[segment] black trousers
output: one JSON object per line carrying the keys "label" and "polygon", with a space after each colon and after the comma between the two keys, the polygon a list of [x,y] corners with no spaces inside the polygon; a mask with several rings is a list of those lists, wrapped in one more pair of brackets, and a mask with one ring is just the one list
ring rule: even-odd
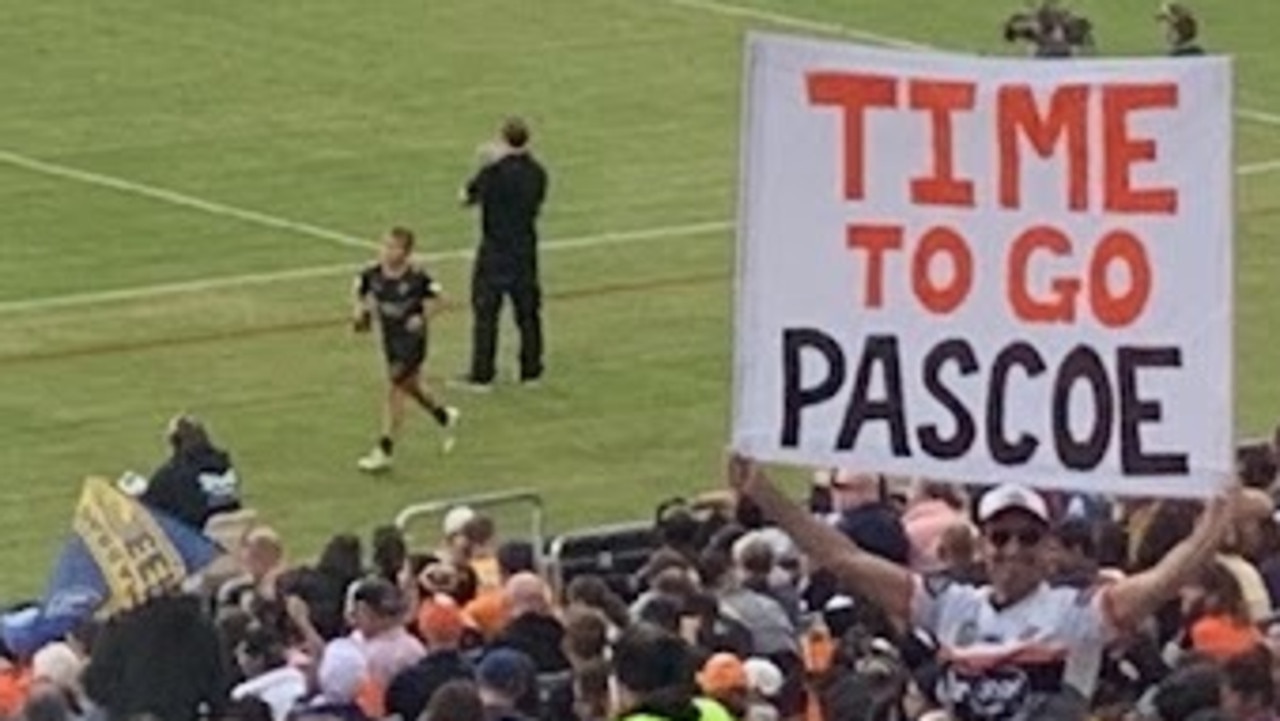
{"label": "black trousers", "polygon": [[541,314],[541,290],[536,270],[492,268],[478,262],[473,272],[472,287],[473,338],[470,380],[477,383],[490,383],[494,380],[498,335],[498,325],[503,302],[508,296],[511,300],[520,337],[520,378],[525,381],[539,379],[543,372],[543,338]]}

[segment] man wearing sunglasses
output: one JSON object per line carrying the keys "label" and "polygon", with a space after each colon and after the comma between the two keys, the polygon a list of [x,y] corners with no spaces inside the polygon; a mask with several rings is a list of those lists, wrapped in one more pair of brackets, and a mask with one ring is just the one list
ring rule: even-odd
{"label": "man wearing sunglasses", "polygon": [[864,551],[839,532],[811,516],[779,491],[754,462],[737,456],[729,460],[728,477],[731,486],[791,536],[816,566],[830,570],[847,589],[871,600],[902,625],[928,631],[937,640],[943,673],[936,692],[958,721],[1020,721],[1086,718],[1105,646],[1124,630],[1134,626],[1176,593],[1184,581],[1212,557],[1231,522],[1232,494],[1211,500],[1195,529],[1152,569],[1106,586],[1088,589],[1052,588],[1046,581],[1052,567],[1049,561],[1050,516],[1044,498],[1026,486],[1004,485],[989,492],[980,500],[976,514],[982,531],[982,546],[990,583],[980,587],[955,583],[939,576],[923,576]]}

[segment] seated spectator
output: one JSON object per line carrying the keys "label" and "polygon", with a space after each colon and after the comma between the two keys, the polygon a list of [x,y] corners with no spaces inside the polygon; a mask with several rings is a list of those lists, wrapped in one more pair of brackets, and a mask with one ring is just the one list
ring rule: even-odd
{"label": "seated spectator", "polygon": [[1228,660],[1222,665],[1220,690],[1221,710],[1233,721],[1274,721],[1277,717],[1275,708],[1277,697],[1272,668],[1272,655],[1263,647],[1259,646]]}
{"label": "seated spectator", "polygon": [[289,716],[290,721],[370,721],[357,700],[366,681],[368,669],[364,654],[354,641],[347,639],[340,639],[329,642],[324,648],[316,674],[317,694],[294,709]]}
{"label": "seated spectator", "polygon": [[[420,718],[424,721],[481,721],[485,719],[485,709],[478,690],[474,682],[466,681],[452,681],[443,685],[432,697],[424,713]],[[415,719],[419,717],[401,717],[405,719]]]}
{"label": "seated spectator", "polygon": [[154,472],[140,500],[151,508],[161,511],[190,527],[202,529],[212,515],[241,510],[240,481],[227,453],[214,445],[204,425],[193,416],[179,415],[170,421],[165,437],[173,455]]}
{"label": "seated spectator", "polygon": [[939,544],[945,531],[954,525],[966,523],[968,519],[965,510],[965,499],[958,489],[950,485],[934,482],[923,482],[918,484],[911,496],[902,519],[903,528],[910,543],[910,564],[913,569],[927,573],[936,571],[940,569]]}
{"label": "seated spectator", "polygon": [[1223,661],[1253,648],[1263,641],[1260,631],[1250,622],[1247,608],[1235,578],[1226,567],[1219,563],[1211,563],[1200,572],[1196,580],[1183,589],[1185,613],[1190,624],[1188,631],[1192,650],[1210,659]]}
{"label": "seated spectator", "polygon": [[477,667],[476,674],[486,721],[527,721],[531,717],[520,709],[520,701],[534,693],[536,681],[536,670],[530,658],[521,652],[507,648],[496,648],[485,655]]}
{"label": "seated spectator", "polygon": [[474,680],[474,672],[470,664],[465,661],[459,648],[466,628],[462,614],[453,600],[445,596],[437,596],[424,602],[419,610],[417,622],[419,632],[426,644],[427,655],[415,664],[399,673],[390,684],[385,695],[385,709],[388,714],[398,715],[402,719],[418,719],[438,690],[452,682]]}
{"label": "seated spectator", "polygon": [[227,581],[217,592],[217,603],[218,607],[235,606],[248,610],[258,599],[274,599],[276,595],[276,581],[283,572],[285,559],[283,543],[279,536],[272,528],[258,527],[249,531],[242,540],[238,552],[243,573]]}
{"label": "seated spectator", "polygon": [[[366,659],[370,683],[384,691],[399,673],[419,662],[426,654],[425,647],[404,627],[409,615],[404,595],[394,584],[377,577],[363,580],[353,588],[351,595],[351,624],[354,630],[351,637]],[[376,695],[381,698],[381,691]]]}
{"label": "seated spectator", "polygon": [[563,651],[564,629],[552,612],[550,590],[542,579],[532,573],[521,573],[510,579],[506,587],[507,604],[512,618],[495,642],[497,646],[505,647],[522,653],[533,661],[537,673],[559,672],[567,670],[571,667]]}
{"label": "seated spectator", "polygon": [[677,636],[644,624],[637,624],[626,631],[616,644],[614,656],[614,678],[616,682],[620,721],[639,721],[643,719],[660,719],[672,721],[729,721],[732,717],[718,702],[696,696],[696,672],[689,646]]}
{"label": "seated spectator", "polygon": [[246,680],[232,690],[231,697],[233,701],[249,698],[258,698],[265,702],[270,708],[272,718],[276,721],[283,721],[295,706],[307,693],[307,679],[302,672],[286,663],[284,640],[274,630],[264,627],[257,627],[249,630],[246,639],[235,648],[235,657]]}
{"label": "seated spectator", "polygon": [[196,597],[173,594],[158,597],[132,610],[113,617],[102,630],[83,678],[86,695],[113,720],[151,713],[166,721],[197,721],[204,706],[217,715],[225,706],[229,688],[229,672],[216,630]]}

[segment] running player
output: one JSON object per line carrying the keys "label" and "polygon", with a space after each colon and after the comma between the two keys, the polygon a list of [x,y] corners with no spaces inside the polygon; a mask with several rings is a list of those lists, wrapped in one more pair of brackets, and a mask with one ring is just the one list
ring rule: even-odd
{"label": "running player", "polygon": [[460,414],[456,408],[440,404],[422,383],[421,372],[427,356],[428,320],[438,308],[441,288],[427,273],[409,261],[415,244],[414,234],[408,228],[394,227],[385,236],[378,263],[371,265],[360,274],[356,286],[354,325],[357,332],[369,332],[376,317],[388,370],[389,386],[385,403],[382,436],[370,453],[358,461],[358,467],[365,472],[382,472],[391,467],[395,441],[404,420],[406,399],[411,399],[428,412],[447,433],[443,450],[450,451],[454,441],[452,433]]}

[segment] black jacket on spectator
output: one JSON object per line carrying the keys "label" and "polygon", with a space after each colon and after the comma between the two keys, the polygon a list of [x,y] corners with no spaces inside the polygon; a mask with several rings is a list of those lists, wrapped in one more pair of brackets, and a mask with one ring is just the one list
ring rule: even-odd
{"label": "black jacket on spectator", "polygon": [[83,679],[86,694],[114,721],[148,713],[166,721],[194,721],[199,718],[201,706],[207,706],[213,717],[217,717],[226,705],[229,689],[227,663],[215,629],[197,598],[186,596],[169,596],[156,599],[138,608],[111,619],[102,630]]}
{"label": "black jacket on spectator", "polygon": [[528,716],[548,721],[557,721],[572,717],[573,699],[571,682],[567,685],[554,682],[553,674],[566,674],[572,668],[563,650],[564,628],[555,617],[533,613],[528,613],[513,619],[494,642],[494,647],[505,647],[521,652],[532,660],[539,678],[538,683],[517,702],[520,711]]}
{"label": "black jacket on spectator", "polygon": [[493,644],[497,647],[507,647],[525,654],[533,661],[538,674],[561,672],[570,668],[569,662],[562,649],[564,630],[560,622],[553,617],[537,614],[524,614],[511,621]]}
{"label": "black jacket on spectator", "polygon": [[240,510],[239,482],[229,456],[226,452],[211,446],[204,446],[177,452],[152,475],[147,489],[141,499],[149,507],[164,512],[191,527],[202,529],[209,518],[218,513]]}
{"label": "black jacket on spectator", "polygon": [[398,674],[389,685],[385,694],[385,708],[387,713],[397,715],[402,719],[418,719],[438,689],[451,681],[474,679],[474,670],[457,650],[431,653],[416,664]]}

